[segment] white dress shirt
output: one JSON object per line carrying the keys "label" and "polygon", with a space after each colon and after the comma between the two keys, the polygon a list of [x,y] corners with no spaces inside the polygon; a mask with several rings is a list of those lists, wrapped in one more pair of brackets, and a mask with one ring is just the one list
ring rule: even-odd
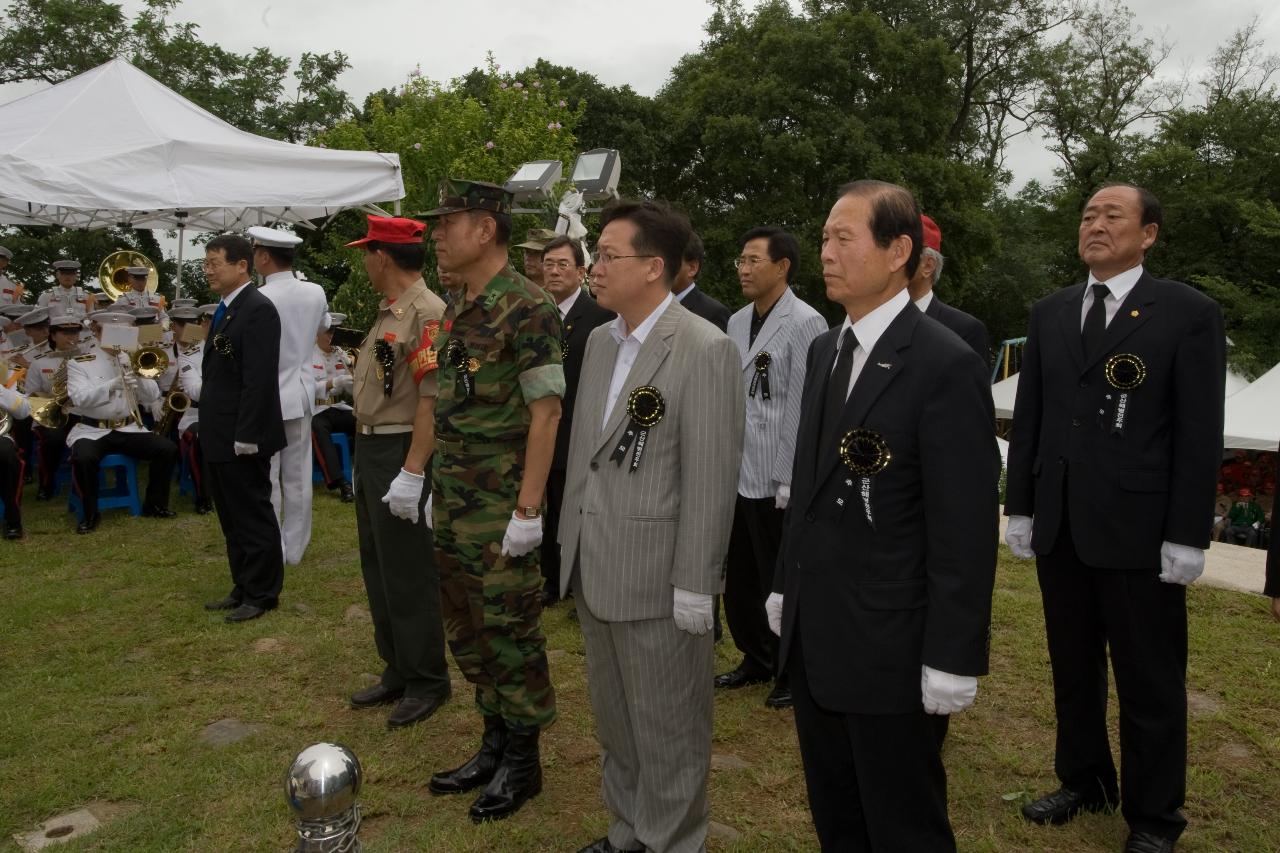
{"label": "white dress shirt", "polygon": [[557,304],[562,320],[568,317],[567,315],[582,293],[582,289],[579,287],[573,290],[570,295],[566,297],[563,301]]}
{"label": "white dress shirt", "polygon": [[921,312],[926,312],[934,297],[933,291],[930,290],[914,302]]}
{"label": "white dress shirt", "polygon": [[221,302],[228,309],[231,307],[231,303],[242,290],[243,290],[244,286],[249,284],[251,280],[247,280],[240,285],[234,290],[222,297]]}
{"label": "white dress shirt", "polygon": [[837,340],[837,361],[840,342],[846,329],[852,328],[858,344],[854,351],[850,378],[846,394],[847,398],[868,358],[869,353],[894,319],[910,301],[908,292],[904,289],[855,323],[846,315]]}
{"label": "white dress shirt", "polygon": [[609,418],[643,343],[661,315],[668,309],[675,297],[669,293],[666,297],[629,335],[626,330],[626,322],[621,314],[609,325],[610,332],[618,344],[618,348],[610,387],[602,420],[602,429],[607,425]]}
{"label": "white dress shirt", "polygon": [[1115,276],[1106,282],[1100,281],[1090,272],[1081,310],[1081,330],[1083,331],[1084,323],[1094,299],[1092,284],[1105,284],[1109,290],[1109,295],[1104,299],[1105,321],[1108,326],[1116,315],[1121,304],[1142,276],[1144,268],[1139,265]]}

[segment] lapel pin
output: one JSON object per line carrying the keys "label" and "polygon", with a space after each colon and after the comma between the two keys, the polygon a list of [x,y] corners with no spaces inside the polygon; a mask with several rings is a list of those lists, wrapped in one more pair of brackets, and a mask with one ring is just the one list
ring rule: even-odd
{"label": "lapel pin", "polygon": [[1140,312],[1136,309],[1135,309],[1130,312],[1130,316],[1133,318],[1136,318],[1140,316]]}
{"label": "lapel pin", "polygon": [[877,364],[880,368],[887,369],[885,370],[891,369],[892,365],[891,363],[879,362]]}

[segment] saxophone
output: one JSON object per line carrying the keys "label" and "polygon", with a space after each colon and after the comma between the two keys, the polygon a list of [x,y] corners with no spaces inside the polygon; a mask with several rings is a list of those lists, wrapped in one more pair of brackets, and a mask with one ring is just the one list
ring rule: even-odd
{"label": "saxophone", "polygon": [[[181,375],[180,365],[164,398],[162,415],[154,430],[155,434],[166,437],[172,432],[180,415],[190,409],[192,402],[191,398],[179,388]],[[183,354],[190,354],[194,347],[183,347]]]}

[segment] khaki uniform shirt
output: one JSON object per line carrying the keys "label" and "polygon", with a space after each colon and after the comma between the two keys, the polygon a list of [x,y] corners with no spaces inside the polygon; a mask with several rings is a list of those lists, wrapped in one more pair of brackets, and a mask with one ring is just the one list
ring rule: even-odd
{"label": "khaki uniform shirt", "polygon": [[[385,299],[380,303],[377,317],[362,345],[354,370],[354,399],[356,419],[360,426],[410,426],[414,423],[419,398],[437,396],[437,360],[432,345],[438,333],[444,309],[443,300],[427,288],[424,280],[420,278],[392,303]],[[384,381],[378,374],[378,362],[374,355],[374,343],[382,340],[391,346],[395,358],[391,369],[392,387],[390,396],[384,393]]]}

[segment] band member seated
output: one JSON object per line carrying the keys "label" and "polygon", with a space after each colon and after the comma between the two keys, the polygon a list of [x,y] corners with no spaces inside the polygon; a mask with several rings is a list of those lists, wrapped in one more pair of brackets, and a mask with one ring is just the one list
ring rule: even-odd
{"label": "band member seated", "polygon": [[[4,505],[4,518],[3,535],[6,540],[15,540],[23,537],[21,513],[21,490],[23,467],[23,459],[12,436],[6,432],[0,435],[0,500]],[[30,416],[30,410],[25,396],[0,382],[0,425],[7,416],[9,424]]]}
{"label": "band member seated", "polygon": [[317,334],[312,366],[315,376],[315,408],[311,425],[313,448],[327,487],[330,491],[339,490],[342,501],[349,503],[355,499],[351,483],[345,479],[340,457],[332,440],[334,432],[348,435],[349,447],[354,447],[355,420],[351,403],[339,398],[350,396],[353,388],[350,359],[344,350],[333,345],[334,331],[346,318],[346,314],[330,313],[330,327]]}
{"label": "band member seated", "polygon": [[[79,341],[84,330],[81,318],[72,314],[46,309],[36,309],[50,313],[48,347],[32,358],[25,378],[24,391],[31,396],[54,397],[53,384],[55,377],[67,359],[81,354]],[[37,500],[47,500],[54,494],[56,472],[62,462],[71,424],[65,422],[57,427],[38,425],[33,426],[36,442],[37,474]]]}
{"label": "band member seated", "polygon": [[[168,508],[170,487],[178,450],[173,442],[156,435],[142,425],[139,409],[159,398],[160,392],[155,381],[138,375],[132,368],[129,353],[110,347],[104,348],[107,327],[117,325],[132,326],[134,318],[126,312],[96,312],[91,318],[97,338],[85,354],[65,360],[65,390],[68,400],[68,410],[76,422],[68,434],[74,486],[82,502],[83,514],[76,533],[85,534],[96,529],[100,521],[98,506],[99,467],[102,457],[111,454],[121,454],[150,462],[147,487],[142,514],[149,517],[172,518],[175,514]],[[61,380],[55,378],[55,395]]]}
{"label": "band member seated", "polygon": [[185,394],[190,403],[177,420],[178,449],[190,469],[194,493],[195,507],[197,514],[207,514],[214,509],[207,488],[207,470],[199,440],[199,402],[202,385],[202,365],[204,350],[204,337],[218,303],[198,307],[176,307],[169,313],[177,352],[177,385],[175,389]]}

